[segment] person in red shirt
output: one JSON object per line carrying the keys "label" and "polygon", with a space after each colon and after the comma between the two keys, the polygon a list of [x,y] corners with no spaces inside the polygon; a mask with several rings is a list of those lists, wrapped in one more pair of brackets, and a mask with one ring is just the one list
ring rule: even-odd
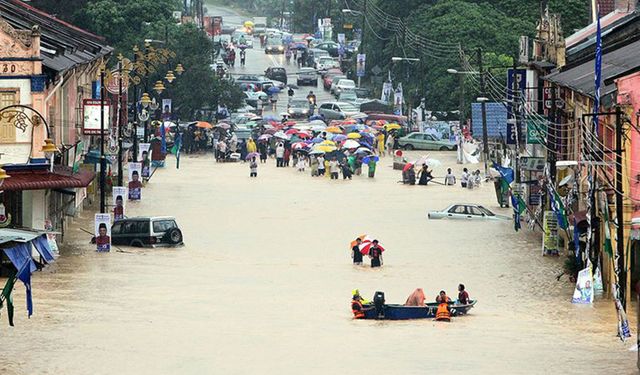
{"label": "person in red shirt", "polygon": [[458,289],[459,292],[458,297],[458,303],[461,304],[468,304],[470,300],[467,292],[465,289],[465,288],[464,284],[459,284]]}

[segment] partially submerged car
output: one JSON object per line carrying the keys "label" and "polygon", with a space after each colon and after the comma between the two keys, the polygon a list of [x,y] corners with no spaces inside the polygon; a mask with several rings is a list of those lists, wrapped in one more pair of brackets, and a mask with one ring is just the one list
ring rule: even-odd
{"label": "partially submerged car", "polygon": [[432,211],[427,214],[428,219],[454,219],[477,220],[511,220],[511,218],[507,216],[494,214],[494,213],[480,205],[472,204],[453,204],[440,211]]}
{"label": "partially submerged car", "polygon": [[442,140],[438,139],[431,134],[419,132],[414,132],[398,139],[398,143],[401,148],[408,150],[426,150],[449,151],[453,151],[457,149],[457,145],[449,140]]}
{"label": "partially submerged car", "polygon": [[183,245],[183,235],[176,222],[175,218],[170,216],[155,216],[153,217],[135,217],[127,218],[115,221],[111,230],[111,239],[113,245],[119,245],[139,247],[154,247]]}

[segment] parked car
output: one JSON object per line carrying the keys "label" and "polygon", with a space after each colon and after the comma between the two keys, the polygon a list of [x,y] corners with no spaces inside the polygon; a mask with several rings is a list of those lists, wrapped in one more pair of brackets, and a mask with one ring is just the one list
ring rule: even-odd
{"label": "parked car", "polygon": [[358,98],[355,91],[353,90],[347,90],[349,91],[344,91],[339,94],[338,97],[338,101],[343,102],[349,103],[353,105],[357,108],[358,108],[358,110],[360,105],[362,101],[363,100]]}
{"label": "parked car", "polygon": [[349,79],[340,79],[336,85],[334,90],[334,94],[336,97],[340,95],[341,92],[346,91],[351,91],[355,89],[356,85],[354,81]]}
{"label": "parked car", "polygon": [[318,110],[318,114],[324,115],[326,120],[339,120],[347,118],[352,116],[361,114],[357,108],[353,105],[349,103],[341,102],[325,102],[319,106]]}
{"label": "parked car", "polygon": [[272,80],[282,81],[285,85],[287,82],[287,73],[285,69],[281,67],[270,67],[265,70],[265,77],[266,77]]}
{"label": "parked car", "polygon": [[133,217],[115,221],[111,229],[111,239],[113,245],[120,245],[142,247],[173,246],[183,244],[183,235],[176,222],[175,217],[165,216],[158,216],[154,217]]}
{"label": "parked car", "polygon": [[312,60],[312,64],[309,64],[315,67],[321,57],[331,57],[328,52],[320,49],[309,49],[308,51],[309,57]]}
{"label": "parked car", "polygon": [[339,55],[339,44],[335,42],[331,41],[327,41],[319,44],[315,46],[316,49],[320,49],[328,52],[331,57],[338,57]]}
{"label": "parked car", "polygon": [[291,99],[288,104],[288,109],[287,111],[291,118],[304,118],[308,117],[309,113],[309,102],[305,99]]}
{"label": "parked car", "polygon": [[398,139],[398,143],[402,149],[411,150],[417,149],[420,150],[429,150],[452,151],[457,149],[457,145],[449,140],[439,140],[430,134],[418,132],[414,132]]}
{"label": "parked car", "polygon": [[480,205],[472,204],[453,204],[440,211],[432,211],[427,214],[428,219],[455,219],[478,220],[511,220],[510,217],[502,215],[497,215]]}
{"label": "parked car", "polygon": [[300,86],[304,84],[309,84],[315,86],[317,86],[317,73],[314,68],[304,67],[299,69],[301,70],[298,72],[297,81],[297,85]]}
{"label": "parked car", "polygon": [[337,83],[342,79],[346,79],[348,77],[347,76],[343,74],[339,74],[332,77],[329,88],[331,94],[334,94],[335,92]]}
{"label": "parked car", "polygon": [[333,68],[340,68],[340,64],[339,61],[338,61],[333,58],[329,56],[322,56],[317,60],[316,64],[316,68],[321,74],[326,71]]}

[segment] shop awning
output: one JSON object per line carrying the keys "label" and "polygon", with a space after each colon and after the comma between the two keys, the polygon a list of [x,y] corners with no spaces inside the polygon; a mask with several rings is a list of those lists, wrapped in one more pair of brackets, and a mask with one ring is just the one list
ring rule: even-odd
{"label": "shop awning", "polygon": [[53,173],[43,169],[33,170],[8,170],[7,172],[11,177],[4,180],[1,190],[8,191],[35,190],[75,188],[87,187],[92,182],[95,177],[95,173],[90,171],[81,170],[77,173],[72,173],[70,168],[62,167],[55,167]]}

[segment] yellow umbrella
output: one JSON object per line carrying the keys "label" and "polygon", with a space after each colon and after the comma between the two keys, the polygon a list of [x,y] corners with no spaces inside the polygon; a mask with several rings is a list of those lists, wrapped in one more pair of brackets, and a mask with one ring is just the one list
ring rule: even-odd
{"label": "yellow umbrella", "polygon": [[328,140],[324,140],[324,141],[319,144],[321,145],[336,146],[336,143],[334,141]]}
{"label": "yellow umbrella", "polygon": [[254,25],[255,24],[251,21],[245,21],[244,24],[245,27],[253,27]]}
{"label": "yellow umbrella", "polygon": [[338,134],[344,132],[341,129],[335,126],[333,126],[326,128],[325,131],[328,132]]}
{"label": "yellow umbrella", "polygon": [[347,133],[347,138],[352,139],[357,139],[361,138],[361,135],[358,133],[353,132],[348,134]]}
{"label": "yellow umbrella", "polygon": [[401,126],[399,124],[395,123],[390,123],[385,125],[386,130],[392,130],[401,129]]}
{"label": "yellow umbrella", "polygon": [[314,151],[331,152],[336,150],[336,148],[335,146],[327,145],[319,145],[314,148]]}

